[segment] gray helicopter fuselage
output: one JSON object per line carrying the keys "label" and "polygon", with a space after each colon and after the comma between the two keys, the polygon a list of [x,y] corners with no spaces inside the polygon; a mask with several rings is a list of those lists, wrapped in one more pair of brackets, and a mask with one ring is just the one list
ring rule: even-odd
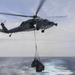
{"label": "gray helicopter fuselage", "polygon": [[14,28],[9,30],[3,25],[1,25],[3,30],[2,31],[6,33],[12,33],[24,31],[30,31],[37,30],[41,30],[39,29],[43,30],[47,29],[55,25],[57,26],[57,23],[52,22],[46,19],[30,19],[26,21],[23,21],[20,25],[20,26]]}

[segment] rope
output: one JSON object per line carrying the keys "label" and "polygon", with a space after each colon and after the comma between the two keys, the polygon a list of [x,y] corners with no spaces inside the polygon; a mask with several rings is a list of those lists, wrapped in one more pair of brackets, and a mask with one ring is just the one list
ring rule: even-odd
{"label": "rope", "polygon": [[40,60],[39,54],[38,51],[36,38],[36,33],[34,29],[34,33],[35,45],[35,58],[39,59]]}

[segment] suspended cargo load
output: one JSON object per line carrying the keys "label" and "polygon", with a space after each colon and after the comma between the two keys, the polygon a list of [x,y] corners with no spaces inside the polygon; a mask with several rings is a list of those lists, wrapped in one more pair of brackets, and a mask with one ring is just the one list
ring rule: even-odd
{"label": "suspended cargo load", "polygon": [[31,66],[31,67],[35,67],[36,68],[36,72],[42,72],[43,71],[45,67],[44,66],[41,62],[41,61],[36,58],[35,58],[32,63]]}
{"label": "suspended cargo load", "polygon": [[37,47],[36,34],[34,29],[34,33],[35,45],[35,56],[33,61],[32,62],[31,67],[35,67],[36,68],[36,72],[42,72],[44,69],[45,68],[43,64],[41,63],[38,51]]}
{"label": "suspended cargo load", "polygon": [[45,68],[43,64],[39,61],[37,65],[36,66],[36,72],[42,72],[44,69]]}
{"label": "suspended cargo load", "polygon": [[31,65],[31,67],[36,67],[37,66],[39,62],[37,58],[35,58]]}

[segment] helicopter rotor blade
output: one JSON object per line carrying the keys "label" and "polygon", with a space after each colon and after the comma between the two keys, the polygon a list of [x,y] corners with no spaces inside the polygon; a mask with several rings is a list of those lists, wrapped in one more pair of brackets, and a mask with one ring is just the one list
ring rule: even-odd
{"label": "helicopter rotor blade", "polygon": [[37,15],[45,1],[46,0],[41,0],[37,10],[35,14],[36,14],[36,17]]}
{"label": "helicopter rotor blade", "polygon": [[25,17],[32,17],[34,16],[29,16],[17,14],[8,13],[0,12],[0,14],[7,15],[14,16]]}
{"label": "helicopter rotor blade", "polygon": [[49,18],[64,18],[68,16],[66,16],[49,16]]}

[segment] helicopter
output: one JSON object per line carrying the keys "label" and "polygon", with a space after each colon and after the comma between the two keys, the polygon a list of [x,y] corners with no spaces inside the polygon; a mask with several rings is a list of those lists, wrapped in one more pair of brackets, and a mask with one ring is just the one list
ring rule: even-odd
{"label": "helicopter", "polygon": [[31,16],[24,15],[16,14],[8,13],[0,12],[0,14],[5,15],[14,16],[25,17],[29,17],[32,19],[29,19],[25,21],[24,21],[18,26],[14,28],[8,30],[5,26],[5,24],[3,23],[0,24],[2,28],[1,30],[0,28],[0,32],[7,33],[9,34],[10,33],[9,37],[11,37],[12,33],[20,32],[25,31],[30,31],[37,30],[41,30],[42,33],[44,33],[45,29],[47,29],[53,26],[57,26],[57,23],[52,22],[54,21],[50,21],[47,19],[42,18],[38,16],[37,16],[41,8],[45,2],[47,0],[41,0],[38,7],[36,12],[35,15]]}

